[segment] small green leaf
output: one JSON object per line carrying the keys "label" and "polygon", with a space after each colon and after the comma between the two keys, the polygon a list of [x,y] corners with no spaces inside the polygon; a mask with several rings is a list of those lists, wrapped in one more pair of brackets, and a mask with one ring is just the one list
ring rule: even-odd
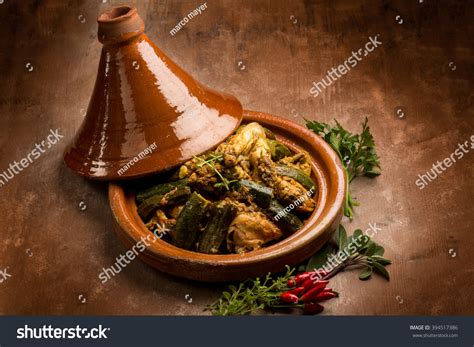
{"label": "small green leaf", "polygon": [[391,262],[390,260],[377,255],[374,255],[370,258],[373,260],[384,266],[387,265],[391,264]]}
{"label": "small green leaf", "polygon": [[356,229],[353,234],[353,239],[356,239],[362,236],[362,234],[363,234],[361,229]]}
{"label": "small green leaf", "polygon": [[333,133],[331,133],[329,139],[329,141],[331,145],[336,152],[339,152],[340,142],[341,142],[339,138]]}
{"label": "small green leaf", "polygon": [[364,253],[364,254],[368,256],[372,256],[375,252],[377,246],[376,245],[373,241],[369,241],[367,244],[367,247]]}
{"label": "small green leaf", "polygon": [[370,278],[373,272],[372,267],[367,267],[360,273],[359,278],[361,280],[366,280]]}
{"label": "small green leaf", "polygon": [[362,234],[362,232],[360,229],[356,229],[358,230],[355,230],[353,235],[352,237],[352,241],[355,245],[357,249],[358,253],[359,252],[366,247],[371,240],[370,239],[367,235]]}
{"label": "small green leaf", "polygon": [[376,248],[374,253],[373,253],[374,255],[383,256],[384,252],[384,248],[382,246],[378,245],[376,245]]}
{"label": "small green leaf", "polygon": [[306,266],[306,271],[314,271],[314,269],[319,269],[325,265],[327,261],[329,255],[334,253],[337,250],[332,243],[329,242],[314,255],[310,258]]}
{"label": "small green leaf", "polygon": [[347,235],[347,245],[351,244],[353,241],[353,235],[349,235],[348,237]]}
{"label": "small green leaf", "polygon": [[305,119],[307,127],[312,130],[316,133],[319,134],[323,134],[326,127],[328,126],[323,123],[320,123],[316,121],[312,121]]}
{"label": "small green leaf", "polygon": [[336,234],[336,239],[339,250],[343,250],[347,245],[347,234],[345,229],[342,224],[340,224]]}
{"label": "small green leaf", "polygon": [[383,265],[382,265],[376,261],[375,261],[371,264],[373,264],[374,270],[380,274],[388,280],[390,280],[390,277],[388,272]]}
{"label": "small green leaf", "polygon": [[370,178],[373,178],[379,176],[381,174],[381,170],[375,167],[373,167],[373,168],[367,171],[365,171],[364,175]]}

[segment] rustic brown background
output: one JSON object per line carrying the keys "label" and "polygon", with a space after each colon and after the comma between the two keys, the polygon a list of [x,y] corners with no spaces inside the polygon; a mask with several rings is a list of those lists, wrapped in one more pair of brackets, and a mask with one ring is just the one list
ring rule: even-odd
{"label": "rustic brown background", "polygon": [[[353,131],[367,115],[375,136],[383,167],[383,175],[374,180],[360,178],[352,187],[354,196],[362,202],[352,223],[346,223],[347,229],[367,228],[370,222],[383,227],[375,239],[386,247],[386,256],[393,260],[390,283],[378,277],[362,283],[354,272],[343,273],[333,280],[333,288],[341,292],[341,297],[328,303],[325,315],[474,315],[473,208],[473,183],[474,153],[468,154],[422,191],[415,186],[417,175],[426,172],[433,163],[448,156],[474,133],[472,103],[473,49],[473,3],[458,1],[257,1],[207,1],[208,8],[172,37],[168,32],[201,1],[131,1],[146,20],[146,32],[164,51],[202,82],[238,96],[246,108],[274,113],[303,124],[303,117],[327,121],[335,118]],[[101,47],[96,38],[96,18],[99,12],[120,2],[112,1],[24,1],[2,0],[0,6],[0,172],[7,168],[9,163],[24,157],[53,129],[59,128],[65,138],[0,190],[0,270],[7,266],[12,277],[0,284],[0,314],[57,315],[111,314],[116,315],[201,315],[205,306],[217,298],[223,286],[195,283],[165,275],[137,260],[103,286],[97,277],[102,268],[111,266],[117,257],[126,251],[113,232],[105,184],[87,182],[66,169],[62,162],[62,152],[81,123],[93,86]],[[375,34],[380,34],[382,45],[315,99],[308,93],[312,83],[324,77],[327,70],[341,63]],[[88,206],[83,212],[79,207],[81,200]],[[184,299],[187,293],[193,299],[191,304]]]}

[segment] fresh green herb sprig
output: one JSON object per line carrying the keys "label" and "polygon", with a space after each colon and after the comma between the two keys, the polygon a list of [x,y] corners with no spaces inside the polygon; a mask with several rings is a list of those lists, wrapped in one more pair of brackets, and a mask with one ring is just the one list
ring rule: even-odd
{"label": "fresh green herb sprig", "polygon": [[346,130],[336,121],[336,126],[332,127],[325,123],[314,121],[306,120],[306,126],[311,130],[320,136],[336,151],[344,165],[346,177],[346,199],[344,209],[344,215],[353,220],[353,207],[359,205],[351,196],[349,189],[349,185],[354,178],[361,176],[373,177],[378,176],[381,172],[379,157],[376,152],[374,139],[370,131],[367,117],[362,124],[362,132],[359,134],[353,134]]}
{"label": "fresh green herb sprig", "polygon": [[362,269],[358,279],[365,280],[369,279],[374,272],[380,274],[388,280],[390,279],[389,272],[384,268],[392,262],[384,257],[384,248],[372,240],[359,229],[355,230],[352,236],[348,236],[344,227],[340,224],[336,234],[336,244],[329,242],[318,252],[310,259],[306,266],[306,271],[314,271],[320,269],[331,269],[323,279],[329,279],[341,271],[353,269]]}
{"label": "fresh green herb sprig", "polygon": [[224,159],[222,154],[211,154],[211,156],[205,160],[196,156],[193,157],[201,162],[196,166],[200,168],[205,165],[209,166],[217,175],[220,178],[221,182],[215,183],[214,186],[215,188],[223,186],[227,189],[225,190],[230,190],[230,184],[231,184],[238,181],[236,180],[229,180],[222,175],[220,171],[216,168],[215,164],[216,162],[220,162]]}
{"label": "fresh green herb sprig", "polygon": [[287,284],[295,269],[288,267],[285,275],[275,278],[269,273],[262,282],[260,278],[250,279],[242,283],[237,287],[230,285],[229,290],[223,292],[221,298],[206,308],[216,315],[222,316],[235,315],[246,315],[260,310],[276,308],[280,305],[280,301],[279,297],[281,292],[290,289]]}

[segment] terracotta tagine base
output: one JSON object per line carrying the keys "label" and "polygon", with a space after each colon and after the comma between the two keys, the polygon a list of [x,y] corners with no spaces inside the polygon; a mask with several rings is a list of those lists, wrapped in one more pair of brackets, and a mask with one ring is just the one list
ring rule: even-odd
{"label": "terracotta tagine base", "polygon": [[194,280],[215,282],[222,281],[244,280],[250,277],[263,276],[270,272],[282,271],[286,265],[296,265],[310,257],[328,241],[336,229],[342,217],[345,192],[345,177],[341,162],[335,153],[325,141],[307,129],[290,121],[265,113],[250,111],[244,111],[244,122],[258,122],[273,132],[279,140],[293,150],[306,150],[313,159],[313,178],[318,184],[319,194],[317,208],[299,231],[274,245],[244,254],[218,255],[203,254],[178,248],[154,236],[145,226],[138,214],[134,192],[127,183],[110,183],[109,188],[109,198],[118,235],[128,249],[144,238],[151,238],[150,245],[139,256],[143,261],[165,273]]}

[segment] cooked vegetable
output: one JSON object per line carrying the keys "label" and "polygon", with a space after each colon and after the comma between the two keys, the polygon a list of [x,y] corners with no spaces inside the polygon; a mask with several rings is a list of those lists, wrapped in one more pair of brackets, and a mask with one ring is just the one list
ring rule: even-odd
{"label": "cooked vegetable", "polygon": [[160,203],[163,197],[163,195],[156,195],[149,198],[148,198],[141,203],[138,208],[138,213],[143,220],[147,220],[153,211],[159,208],[160,207]]}
{"label": "cooked vegetable", "polygon": [[142,202],[146,199],[156,195],[163,195],[169,192],[175,188],[179,186],[183,186],[187,184],[187,179],[182,179],[184,180],[180,180],[172,182],[159,184],[144,190],[138,192],[136,198],[138,203]]}
{"label": "cooked vegetable", "polygon": [[294,232],[301,228],[303,225],[302,221],[295,215],[290,212],[285,211],[285,210],[277,201],[273,200],[270,205],[267,211],[278,226],[279,226],[284,230],[288,232]]}
{"label": "cooked vegetable", "polygon": [[209,220],[199,239],[198,246],[198,251],[204,253],[210,253],[214,254],[218,253],[221,245],[226,236],[229,226],[235,217],[237,212],[236,207],[229,203],[223,204],[215,204],[211,205],[210,210],[211,215]]}
{"label": "cooked vegetable", "polygon": [[254,200],[257,205],[263,208],[268,208],[273,197],[273,191],[272,189],[252,181],[248,180],[240,180],[239,182],[240,186],[248,190],[249,194],[253,197]]}
{"label": "cooked vegetable", "polygon": [[295,168],[301,171],[308,176],[311,176],[312,170],[312,162],[311,158],[307,152],[304,151],[293,155],[287,156],[278,161],[278,164],[284,165]]}
{"label": "cooked vegetable", "polygon": [[172,235],[175,227],[176,221],[174,218],[169,218],[163,210],[157,209],[150,220],[146,225],[147,229],[149,229],[155,236],[155,237],[163,239],[164,238],[169,239],[168,236]]}
{"label": "cooked vegetable", "polygon": [[286,146],[279,142],[275,140],[268,140],[271,152],[271,156],[272,158],[275,162],[287,156],[291,156],[292,154],[291,152]]}
{"label": "cooked vegetable", "polygon": [[176,219],[179,215],[184,207],[184,205],[175,205],[171,209],[170,208],[168,213],[170,217]]}
{"label": "cooked vegetable", "polygon": [[137,193],[138,212],[149,230],[168,228],[165,241],[170,241],[178,247],[210,254],[223,253],[240,253],[252,251],[278,241],[283,237],[298,230],[304,224],[298,216],[304,219],[316,208],[316,201],[311,197],[317,187],[310,177],[312,168],[311,159],[307,152],[294,153],[277,140],[273,133],[255,122],[238,127],[236,132],[214,150],[192,158],[176,169],[170,180],[180,180],[161,183]]}
{"label": "cooked vegetable", "polygon": [[276,138],[273,132],[267,128],[262,128],[264,129],[266,138],[270,139],[271,140],[275,140]]}
{"label": "cooked vegetable", "polygon": [[294,179],[302,185],[309,191],[314,191],[315,187],[314,183],[311,178],[302,171],[298,169],[284,165],[277,165],[276,170],[279,175],[289,177]]}
{"label": "cooked vegetable", "polygon": [[166,206],[171,206],[180,204],[186,202],[187,198],[191,195],[191,188],[187,186],[179,186],[164,195],[160,203],[161,205]]}
{"label": "cooked vegetable", "polygon": [[200,227],[200,223],[206,211],[209,202],[199,194],[195,192],[193,192],[177,219],[175,230],[173,237],[173,243],[177,246],[186,249],[192,249],[196,241]]}
{"label": "cooked vegetable", "polygon": [[153,211],[157,209],[161,206],[170,205],[174,205],[179,204],[185,202],[191,193],[191,189],[186,186],[178,186],[167,193],[163,195],[156,195],[146,199],[140,204],[138,208],[138,212],[142,219],[148,219],[150,215]]}

